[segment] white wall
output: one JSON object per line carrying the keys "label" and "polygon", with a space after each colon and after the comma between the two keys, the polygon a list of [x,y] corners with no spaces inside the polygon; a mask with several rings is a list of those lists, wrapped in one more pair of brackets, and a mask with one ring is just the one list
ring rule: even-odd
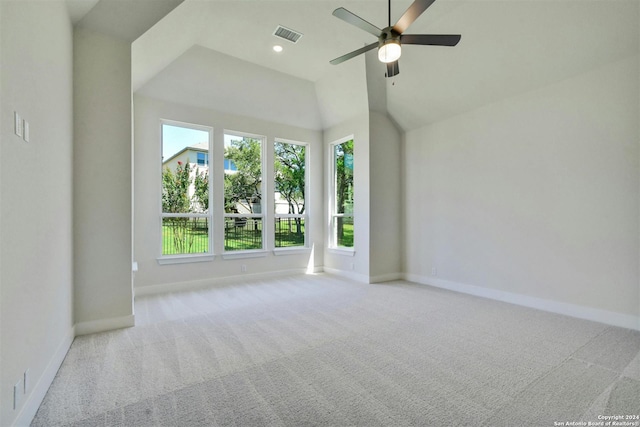
{"label": "white wall", "polygon": [[402,278],[403,212],[401,177],[401,133],[389,115],[387,108],[387,96],[388,80],[385,76],[386,68],[378,61],[376,49],[365,54],[367,89],[369,112],[369,143],[370,175],[369,180],[370,190],[370,261],[369,282],[396,280]]}
{"label": "white wall", "polygon": [[[483,107],[474,111],[406,133],[406,273],[410,279],[447,286],[470,285],[492,292],[497,291],[623,315],[629,324],[639,313],[639,141],[638,118],[639,114],[638,59],[637,55],[541,89]],[[437,268],[437,276],[431,276],[431,268]]]}
{"label": "white wall", "polygon": [[[193,106],[221,111],[232,114],[260,119],[268,122],[309,129],[322,130],[322,123],[313,82],[305,80],[223,54],[200,46],[194,45],[150,80],[135,93],[145,96]],[[141,56],[142,52],[135,51]]]}
{"label": "white wall", "polygon": [[403,214],[401,179],[401,134],[386,114],[371,110],[369,115],[370,127],[370,166],[370,227],[369,231],[370,247],[370,281],[375,282],[389,280],[396,280],[402,278]]}
{"label": "white wall", "polygon": [[[135,125],[134,182],[135,211],[134,215],[135,241],[135,256],[139,269],[135,277],[136,294],[167,290],[203,286],[232,277],[295,272],[322,266],[323,246],[323,230],[322,133],[318,131],[285,125],[233,114],[154,99],[136,94],[134,98]],[[214,261],[199,262],[183,264],[159,265],[157,259],[160,255],[161,158],[160,119],[166,119],[214,127],[214,150],[212,162],[223,157],[223,135],[225,129],[267,136],[267,155],[265,163],[272,170],[274,137],[309,143],[309,175],[310,190],[307,196],[309,219],[309,237],[314,249],[301,253],[275,256],[273,252],[266,251],[265,256],[257,258],[227,259],[217,256]],[[221,228],[214,227],[214,253],[219,256],[223,251],[223,233]],[[222,223],[224,213],[220,197],[214,197],[214,223]],[[223,195],[223,184],[221,175],[214,179],[214,194]],[[267,182],[265,199],[272,197],[274,190],[273,183]],[[265,243],[267,248],[273,239],[268,232]],[[247,272],[242,274],[241,265],[246,265]]]}
{"label": "white wall", "polygon": [[133,325],[131,223],[131,131],[131,47],[129,42],[81,28],[74,30],[74,278],[75,318],[78,333],[84,333]]}
{"label": "white wall", "polygon": [[365,78],[366,74],[364,56],[361,55],[332,68],[332,72],[315,82],[318,103],[324,129],[329,130],[355,118],[360,117],[368,111],[367,83]]}
{"label": "white wall", "polygon": [[[0,270],[0,426],[27,425],[35,413],[73,338],[72,297],[72,30],[64,2],[1,1],[0,6],[1,115],[0,138],[0,258],[2,262]],[[26,143],[13,133],[14,110],[18,112],[30,123],[30,142]],[[28,388],[17,409],[13,410],[13,386],[20,380],[29,368]]]}

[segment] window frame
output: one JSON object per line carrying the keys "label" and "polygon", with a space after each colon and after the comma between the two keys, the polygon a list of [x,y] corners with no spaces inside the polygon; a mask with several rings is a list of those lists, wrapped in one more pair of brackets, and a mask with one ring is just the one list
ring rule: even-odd
{"label": "window frame", "polygon": [[[355,232],[355,225],[354,226],[354,233],[353,246],[349,247],[345,246],[339,246],[337,243],[337,222],[338,218],[351,218],[354,223],[355,211],[355,196],[354,197],[354,207],[353,212],[349,214],[337,212],[337,173],[335,153],[335,147],[352,140],[354,144],[354,166],[353,170],[355,171],[355,137],[351,135],[329,143],[329,183],[328,187],[329,191],[329,209],[328,232],[328,249],[333,252],[354,256],[356,247]],[[354,195],[355,195],[355,182],[354,183]]]}
{"label": "window frame", "polygon": [[[208,149],[206,155],[206,160],[213,158],[213,150],[214,128],[209,126],[167,119],[160,119],[160,160],[159,164],[160,168],[160,179],[159,185],[160,189],[159,206],[160,217],[159,232],[159,255],[157,258],[158,264],[172,264],[205,261],[210,261],[214,259],[214,215],[213,215],[215,203],[213,196],[213,171],[209,164],[204,165],[207,169],[207,174],[209,183],[208,188],[209,204],[207,213],[164,213],[162,203],[162,196],[164,184],[162,178],[164,170],[164,159],[162,155],[164,144],[164,125],[208,132]],[[163,254],[163,223],[165,218],[202,218],[207,219],[207,234],[208,238],[207,253]],[[197,164],[197,153],[196,156],[196,162],[192,165],[197,168],[202,166]]]}
{"label": "window frame", "polygon": [[[272,200],[273,204],[273,247],[274,253],[280,252],[281,253],[305,250],[310,247],[309,238],[309,217],[310,203],[309,192],[310,188],[309,179],[310,151],[310,144],[306,142],[292,140],[276,137],[273,142],[274,152],[273,160],[275,165],[276,156],[275,155],[275,144],[280,143],[301,146],[305,148],[305,175],[304,179],[305,199],[305,212],[302,214],[280,214],[276,213],[275,198],[275,169],[270,177],[274,186],[274,192]],[[300,246],[288,246],[280,247],[276,246],[275,231],[275,222],[279,219],[285,218],[300,218],[304,220],[304,244]]]}

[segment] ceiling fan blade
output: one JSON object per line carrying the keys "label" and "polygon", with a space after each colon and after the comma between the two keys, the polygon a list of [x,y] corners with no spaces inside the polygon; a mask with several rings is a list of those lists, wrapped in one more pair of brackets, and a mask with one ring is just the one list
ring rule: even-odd
{"label": "ceiling fan blade", "polygon": [[401,35],[400,40],[401,44],[427,45],[448,46],[453,46],[457,45],[461,38],[461,35],[428,35],[408,34],[406,35]]}
{"label": "ceiling fan blade", "polygon": [[404,33],[411,24],[436,0],[415,0],[400,18],[397,22],[393,27],[393,29],[400,34]]}
{"label": "ceiling fan blade", "polygon": [[387,69],[386,77],[392,77],[398,74],[399,74],[399,67],[397,59],[396,61],[390,63],[386,63]]}
{"label": "ceiling fan blade", "polygon": [[371,44],[341,56],[330,61],[331,64],[335,65],[339,64],[356,56],[366,52],[378,46],[378,42],[376,42]]}
{"label": "ceiling fan blade", "polygon": [[333,15],[373,35],[378,38],[381,34],[382,30],[342,7],[333,10]]}

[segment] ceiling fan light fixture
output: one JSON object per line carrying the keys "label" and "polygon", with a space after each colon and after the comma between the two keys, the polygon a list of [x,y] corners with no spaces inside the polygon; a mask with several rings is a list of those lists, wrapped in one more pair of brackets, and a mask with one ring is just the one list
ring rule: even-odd
{"label": "ceiling fan light fixture", "polygon": [[400,58],[401,54],[401,46],[399,40],[395,39],[390,39],[383,42],[383,44],[379,47],[378,52],[378,58],[381,62],[386,63],[390,63],[396,61]]}

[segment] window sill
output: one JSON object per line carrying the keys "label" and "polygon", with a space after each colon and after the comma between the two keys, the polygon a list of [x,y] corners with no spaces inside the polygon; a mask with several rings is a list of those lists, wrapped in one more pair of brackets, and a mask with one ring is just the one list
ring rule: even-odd
{"label": "window sill", "polygon": [[261,250],[257,250],[255,251],[247,251],[227,252],[221,255],[223,259],[235,259],[250,258],[267,257],[267,251]]}
{"label": "window sill", "polygon": [[355,251],[354,249],[340,248],[331,248],[331,247],[327,249],[329,253],[331,253],[344,256],[355,256]]}
{"label": "window sill", "polygon": [[164,265],[179,264],[199,262],[209,262],[214,260],[216,256],[209,254],[205,255],[185,255],[165,256],[157,259],[158,265]]}
{"label": "window sill", "polygon": [[311,252],[311,249],[307,247],[294,247],[292,248],[277,248],[273,250],[274,255],[279,256],[287,255],[302,254],[307,254]]}

